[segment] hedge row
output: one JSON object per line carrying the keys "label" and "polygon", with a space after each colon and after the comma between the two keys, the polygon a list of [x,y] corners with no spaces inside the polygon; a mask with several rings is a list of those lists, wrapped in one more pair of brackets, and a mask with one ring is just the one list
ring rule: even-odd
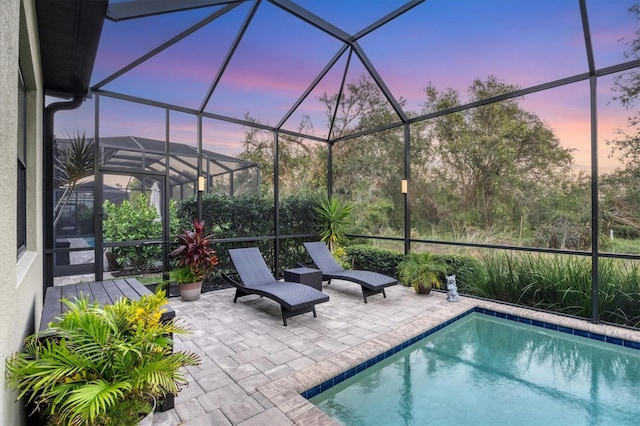
{"label": "hedge row", "polygon": [[[346,247],[345,249],[351,261],[353,267],[357,269],[365,269],[381,273],[387,275],[397,277],[397,266],[404,258],[404,254],[399,252],[389,250],[367,245],[359,244]],[[435,259],[442,261],[447,267],[447,275],[455,274],[459,291],[464,292],[466,288],[475,287],[486,280],[486,269],[483,263],[477,259],[469,256],[441,254],[434,254]],[[443,285],[445,277],[441,277]]]}
{"label": "hedge row", "polygon": [[[213,234],[215,239],[271,236],[275,234],[273,223],[273,198],[254,194],[249,194],[231,197],[223,194],[210,193],[203,196],[202,208],[206,231]],[[318,234],[319,230],[315,208],[320,201],[320,196],[309,194],[296,194],[280,200],[280,235]],[[396,277],[398,264],[404,259],[403,253],[380,248],[365,244],[356,244],[344,247],[352,268],[369,270]],[[471,257],[451,255],[437,255],[448,267],[448,273],[457,275],[459,289],[463,289],[466,283],[483,276],[481,262]],[[274,265],[274,240],[260,240],[250,243],[218,243],[217,249],[220,260],[220,266],[217,272],[232,272],[233,268],[228,255],[228,249],[250,245],[260,249],[268,265]],[[282,276],[283,270],[311,262],[306,253],[299,239],[280,239],[279,268],[278,275]],[[177,215],[183,229],[191,228],[193,219],[197,214],[197,200],[193,198],[179,203],[177,210]]]}
{"label": "hedge row", "polygon": [[[275,236],[273,198],[254,194],[231,196],[215,193],[210,193],[203,196],[202,209],[206,232],[213,233],[215,239]],[[318,230],[315,209],[319,202],[319,197],[312,194],[298,194],[280,200],[280,235],[318,234]],[[219,272],[233,272],[227,249],[252,245],[260,249],[268,265],[274,265],[274,240],[261,240],[250,243],[221,243],[216,246],[220,260]],[[280,241],[279,274],[285,269],[295,267],[304,257],[304,251],[301,240],[288,239]],[[194,198],[180,202],[177,213],[181,224],[185,229],[191,227],[193,218],[197,216],[197,200]]]}

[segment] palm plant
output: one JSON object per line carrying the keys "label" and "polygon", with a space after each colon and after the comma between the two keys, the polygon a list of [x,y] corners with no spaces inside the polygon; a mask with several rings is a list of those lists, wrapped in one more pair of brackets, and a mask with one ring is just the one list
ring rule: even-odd
{"label": "palm plant", "polygon": [[180,369],[185,366],[197,365],[200,359],[196,354],[187,352],[173,352],[172,333],[184,334],[188,330],[172,321],[161,322],[162,306],[168,303],[163,290],[156,294],[144,296],[137,301],[123,298],[112,305],[101,307],[84,297],[76,302],[62,300],[69,307],[58,324],[52,324],[44,332],[27,337],[23,352],[16,353],[6,361],[7,383],[47,418],[48,422],[55,425],[122,424],[135,424],[139,419],[137,409],[150,410],[149,401],[170,393],[176,394],[187,381]]}
{"label": "palm plant", "polygon": [[333,252],[337,245],[345,240],[345,236],[347,229],[351,222],[350,217],[353,208],[352,204],[340,202],[336,197],[328,197],[321,201],[319,206],[315,209],[318,215],[318,223],[321,229],[320,234],[321,240],[326,242],[331,252]]}
{"label": "palm plant", "polygon": [[55,167],[57,171],[58,186],[64,186],[65,190],[55,206],[54,211],[54,228],[62,216],[64,208],[71,197],[80,180],[94,174],[95,159],[94,142],[93,138],[87,138],[84,133],[77,132],[74,137],[69,137],[69,141],[65,148],[61,148],[55,158]]}
{"label": "palm plant", "polygon": [[446,264],[436,258],[431,254],[427,252],[411,253],[399,264],[397,268],[399,280],[407,286],[412,286],[416,293],[425,294],[430,293],[432,287],[440,288],[440,277],[447,272]]}

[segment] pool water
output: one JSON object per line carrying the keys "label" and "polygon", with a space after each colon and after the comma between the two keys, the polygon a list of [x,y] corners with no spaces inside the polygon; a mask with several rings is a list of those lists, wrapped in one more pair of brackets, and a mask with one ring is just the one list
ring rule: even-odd
{"label": "pool water", "polygon": [[640,350],[594,340],[477,313],[472,313],[333,387],[311,398],[311,402],[335,419],[348,425],[640,425]]}

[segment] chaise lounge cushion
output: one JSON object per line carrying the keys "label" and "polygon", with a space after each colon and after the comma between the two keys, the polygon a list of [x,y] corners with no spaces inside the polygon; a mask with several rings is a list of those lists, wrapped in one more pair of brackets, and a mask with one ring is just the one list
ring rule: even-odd
{"label": "chaise lounge cushion", "polygon": [[381,292],[386,299],[384,288],[398,284],[397,279],[386,275],[371,271],[361,270],[346,270],[340,266],[331,253],[325,243],[321,242],[305,242],[304,245],[311,258],[315,264],[322,272],[324,280],[339,279],[356,283],[362,287],[364,302],[367,303],[367,296]]}
{"label": "chaise lounge cushion", "polygon": [[281,305],[284,325],[287,325],[286,318],[306,312],[312,312],[316,317],[315,305],[329,301],[329,296],[312,287],[297,283],[276,280],[266,264],[258,248],[253,248],[232,249],[228,251],[240,278],[241,282],[227,278],[236,288],[235,303],[238,297],[253,294],[263,296],[275,301]]}

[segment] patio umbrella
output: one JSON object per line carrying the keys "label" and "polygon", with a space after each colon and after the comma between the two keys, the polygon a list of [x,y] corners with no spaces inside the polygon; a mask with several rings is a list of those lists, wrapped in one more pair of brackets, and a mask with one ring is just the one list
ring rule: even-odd
{"label": "patio umbrella", "polygon": [[157,216],[156,221],[161,221],[162,216],[161,213],[162,212],[161,207],[161,200],[160,189],[157,183],[158,182],[154,182],[151,188],[151,193],[149,201],[150,205],[154,207],[157,212]]}

